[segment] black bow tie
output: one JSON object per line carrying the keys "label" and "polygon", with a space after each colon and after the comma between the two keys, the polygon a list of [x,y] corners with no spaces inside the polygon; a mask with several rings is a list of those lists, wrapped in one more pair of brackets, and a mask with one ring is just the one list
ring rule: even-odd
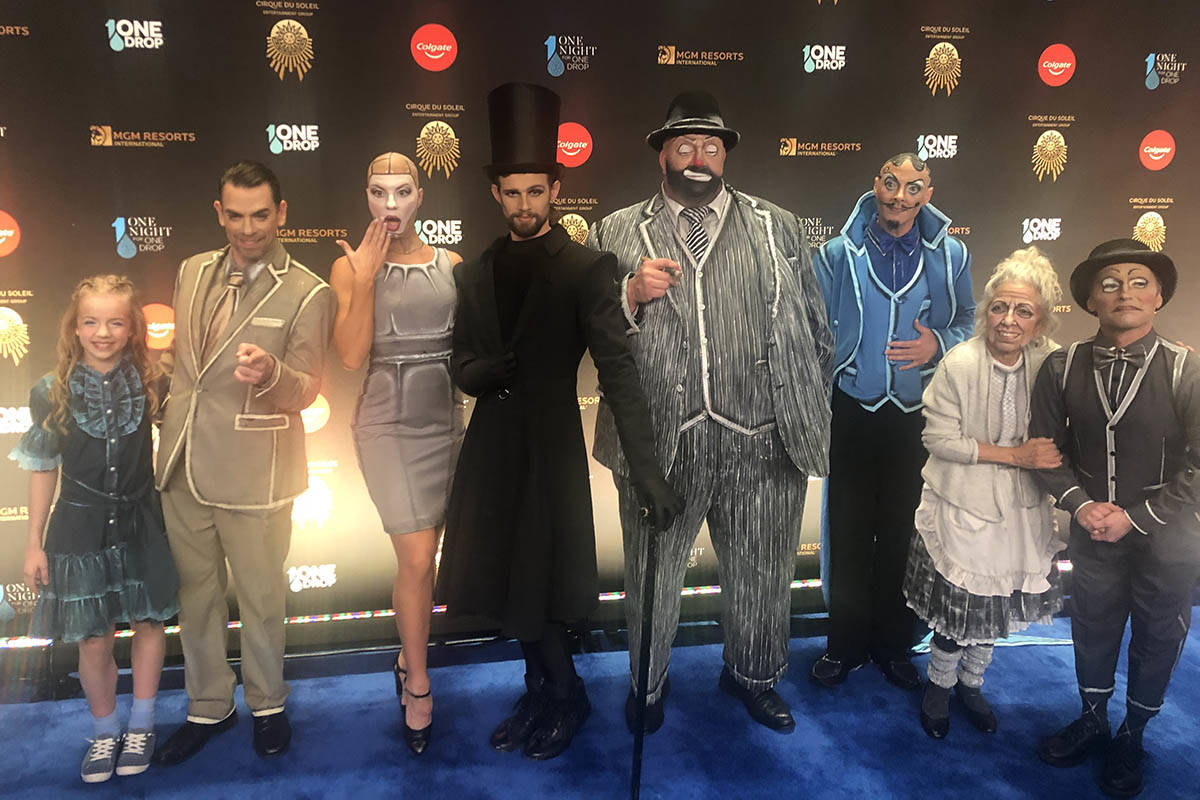
{"label": "black bow tie", "polygon": [[1124,348],[1108,347],[1101,345],[1093,345],[1093,364],[1095,369],[1102,370],[1118,362],[1125,362],[1139,369],[1145,364],[1146,356],[1144,348],[1139,347],[1135,350],[1128,350]]}

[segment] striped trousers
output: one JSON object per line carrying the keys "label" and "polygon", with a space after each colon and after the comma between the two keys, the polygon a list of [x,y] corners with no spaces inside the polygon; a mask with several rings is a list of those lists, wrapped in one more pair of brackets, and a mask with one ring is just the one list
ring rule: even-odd
{"label": "striped trousers", "polygon": [[624,539],[626,608],[629,632],[631,675],[638,675],[647,536],[657,535],[659,542],[649,678],[648,702],[656,702],[662,691],[680,612],[680,591],[683,586],[688,557],[702,522],[706,520],[718,563],[723,604],[724,662],[738,683],[756,693],[775,686],[787,667],[790,597],[808,477],[795,467],[775,429],[747,437],[707,420],[682,433],[668,482],[684,502],[684,510],[668,529],[654,534],[640,514],[642,503],[630,481],[616,477]]}

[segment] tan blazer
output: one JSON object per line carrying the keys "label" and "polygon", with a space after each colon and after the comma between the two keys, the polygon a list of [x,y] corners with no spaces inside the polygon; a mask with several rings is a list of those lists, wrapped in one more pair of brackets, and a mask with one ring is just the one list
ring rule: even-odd
{"label": "tan blazer", "polygon": [[[197,254],[181,263],[175,289],[175,339],[162,364],[172,377],[161,426],[155,485],[161,490],[182,461],[191,491],[201,503],[233,510],[267,510],[282,506],[307,489],[307,464],[300,412],[313,402],[318,392],[334,316],[334,299],[329,285],[290,256],[278,241],[268,254],[269,264],[248,288],[210,357],[202,363],[200,350],[207,321],[201,318],[205,291],[224,262],[228,248]],[[255,344],[276,357],[276,374],[260,389],[235,380],[236,348],[242,342]]]}

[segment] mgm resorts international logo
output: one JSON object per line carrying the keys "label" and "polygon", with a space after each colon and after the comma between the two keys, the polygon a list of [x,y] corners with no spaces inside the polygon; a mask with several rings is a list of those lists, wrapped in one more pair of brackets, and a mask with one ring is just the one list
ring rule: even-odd
{"label": "mgm resorts international logo", "polygon": [[584,37],[579,35],[549,35],[543,43],[546,49],[547,71],[552,77],[559,77],[567,71],[582,71],[591,68],[590,59],[596,55],[597,46],[586,44]]}
{"label": "mgm resorts international logo", "polygon": [[803,68],[806,73],[812,73],[816,71],[837,71],[843,69],[846,63],[845,45],[838,45],[806,44],[803,49]]}
{"label": "mgm resorts international logo", "polygon": [[1183,74],[1187,67],[1187,62],[1179,60],[1178,53],[1157,53],[1151,52],[1146,56],[1145,85],[1148,90],[1155,90],[1161,85],[1174,85],[1180,82]]}
{"label": "mgm resorts international logo", "polygon": [[196,134],[192,131],[154,131],[120,130],[106,124],[94,124],[89,126],[89,139],[91,146],[109,147],[116,146],[164,148],[167,144],[186,143],[196,143]]}
{"label": "mgm resorts international logo", "polygon": [[269,35],[266,40],[266,55],[271,70],[275,72],[282,82],[287,72],[295,72],[301,82],[312,65],[314,56],[313,42],[304,26],[295,20],[287,19],[276,22],[272,27]]}
{"label": "mgm resorts international logo", "polygon": [[1149,211],[1141,215],[1133,227],[1132,238],[1143,243],[1153,251],[1157,252],[1163,249],[1166,239],[1166,226],[1162,215],[1157,212]]}
{"label": "mgm resorts international logo", "polygon": [[28,406],[18,407],[0,407],[0,434],[22,434],[32,427],[32,422],[30,410]]}
{"label": "mgm resorts international logo", "polygon": [[779,156],[784,157],[810,156],[815,157],[832,157],[851,152],[860,152],[862,148],[862,142],[825,142],[807,141],[793,137],[780,137]]}
{"label": "mgm resorts international logo", "polygon": [[949,42],[939,42],[933,46],[926,58],[924,72],[926,84],[934,97],[940,89],[945,89],[947,98],[957,86],[962,74],[962,60],[956,47]]}
{"label": "mgm resorts international logo", "polygon": [[173,226],[165,226],[160,224],[155,216],[130,217],[118,216],[112,222],[117,254],[124,259],[132,259],[139,253],[151,253],[164,251],[166,245],[166,241],[172,234]]}
{"label": "mgm resorts international logo", "polygon": [[17,312],[10,307],[0,306],[0,360],[10,359],[16,367],[27,354],[30,343],[30,339],[28,326]]}
{"label": "mgm resorts international logo", "polygon": [[586,240],[590,228],[586,220],[578,214],[574,213],[566,213],[559,219],[558,224],[565,230],[572,240],[579,244],[584,244]]}
{"label": "mgm resorts international logo", "polygon": [[745,61],[745,53],[741,51],[705,50],[689,49],[673,45],[659,44],[657,50],[657,65],[694,66],[703,66],[714,67],[729,63]]}
{"label": "mgm resorts international logo", "polygon": [[460,142],[451,126],[443,121],[435,120],[427,123],[423,126],[416,140],[416,153],[419,166],[426,171],[428,177],[432,177],[433,171],[441,171],[447,179],[457,166],[461,157]]}
{"label": "mgm resorts international logo", "polygon": [[420,239],[427,244],[435,246],[442,245],[456,245],[463,241],[462,224],[461,219],[446,219],[440,220],[426,219],[414,221],[414,227]]}
{"label": "mgm resorts international logo", "polygon": [[157,49],[162,47],[164,43],[161,20],[143,20],[115,19],[109,18],[105,24],[110,48],[115,52],[120,52],[126,49]]}
{"label": "mgm resorts international logo", "polygon": [[1061,218],[1025,218],[1022,223],[1022,241],[1026,244],[1030,244],[1036,241],[1053,241],[1059,239],[1061,232]]}
{"label": "mgm resorts international logo", "polygon": [[1033,170],[1040,183],[1047,174],[1055,182],[1066,166],[1067,160],[1067,144],[1062,133],[1056,130],[1046,130],[1041,133],[1035,143],[1031,160]]}
{"label": "mgm resorts international logo", "polygon": [[922,134],[917,136],[917,154],[922,160],[935,159],[945,159],[954,158],[957,153],[957,134]]}
{"label": "mgm resorts international logo", "polygon": [[297,593],[306,589],[329,588],[337,583],[336,564],[330,564],[293,566],[288,568],[287,573],[288,584],[291,591]]}
{"label": "mgm resorts international logo", "polygon": [[266,128],[268,147],[271,153],[277,155],[284,152],[301,151],[311,152],[316,150],[320,147],[319,125],[312,124],[271,123]]}

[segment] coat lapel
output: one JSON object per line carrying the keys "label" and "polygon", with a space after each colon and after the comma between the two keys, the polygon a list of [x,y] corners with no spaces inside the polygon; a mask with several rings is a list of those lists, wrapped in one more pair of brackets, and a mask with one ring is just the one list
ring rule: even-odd
{"label": "coat lapel", "polygon": [[278,289],[282,282],[282,277],[290,268],[290,257],[277,240],[271,251],[269,261],[255,280],[246,289],[223,332],[212,348],[207,361],[202,366],[201,373],[207,370],[238,335],[260,308]]}
{"label": "coat lapel", "polygon": [[[660,192],[643,207],[643,220],[638,226],[647,257],[653,259],[666,257],[678,260],[676,250],[677,234],[672,216]],[[682,318],[683,314],[676,299],[677,292],[668,290],[666,298],[670,307]]]}
{"label": "coat lapel", "polygon": [[224,263],[229,248],[227,246],[212,255],[209,259],[199,265],[192,286],[188,309],[189,330],[189,351],[195,375],[199,375],[201,368],[201,351],[208,321],[203,319],[203,308],[205,296],[215,273]]}

